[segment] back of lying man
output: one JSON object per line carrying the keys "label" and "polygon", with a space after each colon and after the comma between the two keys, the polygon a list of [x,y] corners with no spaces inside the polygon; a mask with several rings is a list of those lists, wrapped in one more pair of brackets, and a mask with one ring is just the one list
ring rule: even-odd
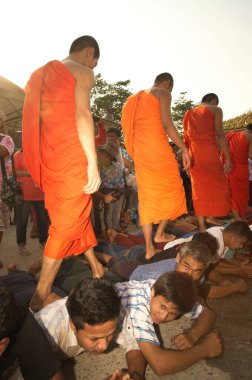
{"label": "back of lying man", "polygon": [[0,284],[0,378],[4,375],[9,376],[6,372],[16,359],[17,360],[24,380],[64,380],[60,369],[62,363],[57,359],[41,329],[30,312],[19,307],[16,302],[12,293],[9,289]]}
{"label": "back of lying man", "polygon": [[140,377],[144,377],[146,366],[148,363],[155,373],[160,376],[177,372],[186,369],[197,361],[206,357],[214,357],[220,355],[222,351],[222,345],[220,337],[217,333],[210,333],[190,348],[183,350],[177,350],[162,348],[156,333],[154,325],[172,321],[182,315],[191,311],[195,305],[196,301],[196,296],[194,286],[192,281],[187,275],[176,272],[172,272],[163,274],[158,280],[140,281],[132,281],[116,284],[116,289],[123,303],[127,310],[128,314],[124,321],[123,329],[118,338],[117,342],[126,349],[126,356],[129,373],[137,373]]}

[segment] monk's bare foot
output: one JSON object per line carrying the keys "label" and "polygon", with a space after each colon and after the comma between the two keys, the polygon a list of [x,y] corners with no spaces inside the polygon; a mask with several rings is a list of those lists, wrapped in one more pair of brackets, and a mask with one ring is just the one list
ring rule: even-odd
{"label": "monk's bare foot", "polygon": [[154,242],[157,243],[165,243],[170,242],[176,239],[176,236],[172,234],[163,233],[162,235],[156,235],[154,238]]}
{"label": "monk's bare foot", "polygon": [[36,291],[35,292],[30,303],[30,309],[35,312],[36,312],[40,310],[47,305],[57,300],[61,299],[62,298],[54,293],[49,293],[49,295],[45,298],[47,299],[42,299]]}
{"label": "monk's bare foot", "polygon": [[114,244],[115,242],[116,237],[118,233],[113,229],[109,229],[105,232],[107,233],[107,237],[108,241],[110,244]]}
{"label": "monk's bare foot", "polygon": [[93,278],[99,278],[103,277],[106,271],[103,265],[98,261],[96,261],[95,266],[90,267],[92,268]]}
{"label": "monk's bare foot", "polygon": [[154,255],[161,252],[161,250],[154,247],[152,249],[151,247],[148,251],[147,249],[146,252],[145,259],[147,260],[151,259]]}
{"label": "monk's bare foot", "polygon": [[13,272],[17,270],[17,268],[15,264],[10,264],[7,266],[7,270],[9,274],[10,273]]}
{"label": "monk's bare foot", "polygon": [[205,232],[206,230],[206,226],[199,226],[199,232]]}
{"label": "monk's bare foot", "polygon": [[224,222],[217,219],[218,218],[211,217],[207,217],[206,220],[207,223],[212,224],[218,226],[220,226],[224,224]]}

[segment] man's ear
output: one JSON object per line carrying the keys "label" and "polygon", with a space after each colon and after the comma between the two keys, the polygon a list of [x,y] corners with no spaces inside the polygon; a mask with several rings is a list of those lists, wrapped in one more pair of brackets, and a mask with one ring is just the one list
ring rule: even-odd
{"label": "man's ear", "polygon": [[155,291],[154,287],[152,287],[151,292],[151,298],[155,297]]}
{"label": "man's ear", "polygon": [[179,251],[176,256],[176,262],[178,263],[180,261],[181,257]]}
{"label": "man's ear", "polygon": [[3,354],[7,347],[10,341],[11,340],[7,337],[3,338],[0,342],[0,356]]}

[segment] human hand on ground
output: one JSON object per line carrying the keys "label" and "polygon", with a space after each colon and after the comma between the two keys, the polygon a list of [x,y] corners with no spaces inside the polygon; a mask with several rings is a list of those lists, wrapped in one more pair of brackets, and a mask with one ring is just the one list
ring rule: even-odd
{"label": "human hand on ground", "polygon": [[250,277],[252,277],[252,263],[250,264],[246,264],[246,265],[244,264],[240,265],[240,268],[245,276]]}
{"label": "human hand on ground", "polygon": [[95,164],[88,164],[87,172],[88,180],[87,184],[85,185],[83,189],[86,194],[92,194],[96,192],[98,190],[101,183],[100,175],[99,172],[98,168],[97,163],[93,163]]}
{"label": "human hand on ground", "polygon": [[216,332],[211,332],[213,333],[210,333],[203,338],[200,344],[205,353],[205,357],[216,357],[220,355],[223,351],[223,345],[222,338],[220,334]]}
{"label": "human hand on ground", "polygon": [[193,338],[189,333],[183,333],[177,335],[172,338],[172,345],[173,343],[176,347],[177,348],[182,350],[183,349],[188,349],[190,348],[196,343]]}
{"label": "human hand on ground", "polygon": [[135,377],[135,375],[133,375],[133,377],[127,372],[120,370],[116,369],[111,375],[105,379],[103,380],[135,380],[142,379],[139,377]]}

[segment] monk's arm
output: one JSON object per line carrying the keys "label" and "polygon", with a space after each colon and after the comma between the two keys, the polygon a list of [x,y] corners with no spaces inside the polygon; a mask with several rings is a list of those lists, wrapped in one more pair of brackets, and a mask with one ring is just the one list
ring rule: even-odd
{"label": "monk's arm", "polygon": [[221,108],[217,107],[216,108],[214,114],[215,129],[216,137],[218,141],[219,145],[223,152],[225,156],[226,160],[225,165],[224,165],[226,173],[228,173],[231,171],[232,167],[228,145],[228,144],[225,133],[223,127],[223,114]]}
{"label": "monk's arm", "polygon": [[163,126],[164,129],[170,139],[181,149],[183,158],[183,162],[185,169],[188,169],[190,165],[190,160],[188,150],[186,146],[180,137],[180,136],[176,128],[173,123],[170,110],[171,106],[171,95],[169,91],[160,91],[159,94],[160,106],[161,118]]}
{"label": "monk's arm", "polygon": [[94,126],[90,106],[90,96],[91,90],[94,84],[94,75],[92,70],[88,68],[81,68],[75,72],[76,84],[75,92],[76,110],[76,123],[78,135],[83,149],[86,155],[88,163],[88,182],[84,188],[84,191],[89,194],[93,193],[98,190],[100,183],[100,177],[98,169],[95,142]]}

